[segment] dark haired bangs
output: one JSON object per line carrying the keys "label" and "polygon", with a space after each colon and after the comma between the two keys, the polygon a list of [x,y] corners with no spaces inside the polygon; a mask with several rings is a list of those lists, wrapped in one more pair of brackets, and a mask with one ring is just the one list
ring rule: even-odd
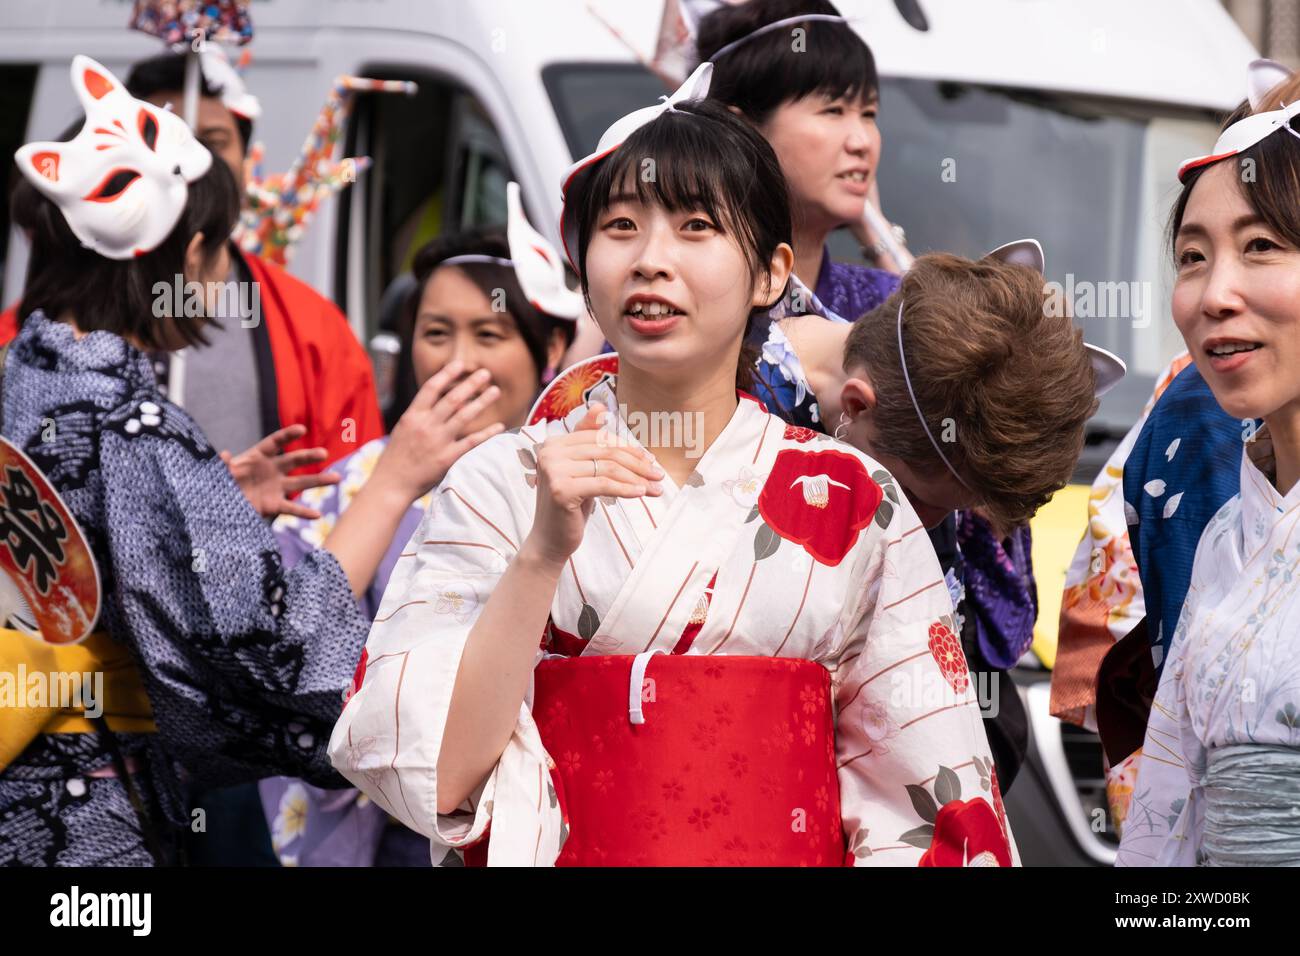
{"label": "dark haired bangs", "polygon": [[[740,108],[753,122],[762,123],[783,102],[800,100],[812,95],[870,101],[878,95],[878,76],[873,55],[864,41],[846,24],[813,21],[803,24],[796,23],[749,40],[720,58],[715,65],[713,97]],[[789,30],[805,29],[804,50],[792,50],[793,39]],[[712,55],[712,51],[700,49],[701,56]]]}
{"label": "dark haired bangs", "polygon": [[[603,212],[620,196],[647,206],[653,204],[672,212],[699,210],[736,243],[748,267],[750,285],[756,288],[760,278],[771,280],[771,259],[782,244],[790,244],[792,231],[788,190],[777,156],[756,128],[715,100],[684,102],[631,133],[613,153],[599,160],[569,196],[577,222],[577,258],[584,296],[591,307],[586,258],[590,240]],[[785,284],[765,306],[752,308],[741,342],[737,373],[737,388],[748,388],[756,355],[747,353],[744,343],[754,325],[785,292]]]}
{"label": "dark haired bangs", "polygon": [[[791,49],[792,40],[790,32],[778,30],[749,42],[729,55],[741,55],[747,46],[754,45],[757,62],[752,67],[757,83],[771,83],[789,99],[798,100],[810,95],[822,94],[830,98],[869,99],[878,93],[878,77],[873,55],[868,47],[847,24],[813,21],[802,26],[806,31],[806,49],[800,53]],[[791,24],[789,29],[801,28],[801,24]],[[771,41],[764,50],[764,40]]]}
{"label": "dark haired bangs", "polygon": [[[1191,170],[1171,212],[1167,232],[1167,242],[1172,254],[1192,191],[1199,180],[1208,170],[1222,163],[1236,164],[1239,174],[1232,177],[1237,189],[1255,214],[1272,230],[1296,247],[1300,249],[1300,137],[1276,131],[1249,148],[1231,157]],[[1290,122],[1291,130],[1300,135],[1300,116]],[[1251,163],[1252,179],[1244,175],[1244,165]]]}
{"label": "dark haired bangs", "polygon": [[734,140],[709,117],[675,115],[669,111],[635,132],[609,157],[600,162],[579,201],[579,268],[585,276],[586,250],[599,218],[613,203],[624,199],[646,205],[656,205],[670,212],[699,211],[708,216],[724,233],[735,237],[750,267],[751,279],[759,273],[760,265],[757,235],[742,211],[746,208],[757,177],[742,151],[731,148]]}

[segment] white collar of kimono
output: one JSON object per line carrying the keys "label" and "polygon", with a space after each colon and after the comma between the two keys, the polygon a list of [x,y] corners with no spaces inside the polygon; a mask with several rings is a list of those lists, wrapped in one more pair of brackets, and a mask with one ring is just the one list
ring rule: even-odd
{"label": "white collar of kimono", "polygon": [[[602,403],[609,412],[609,417],[602,427],[639,447],[646,447],[623,416],[617,396],[617,374],[607,373],[587,393],[584,401],[566,416],[565,420],[570,430],[574,429],[586,414],[591,403]],[[749,421],[756,421],[768,418],[770,414],[762,403],[754,397],[738,392],[737,408],[728,423],[715,438],[713,443],[695,461],[695,471],[705,478],[705,465],[710,461],[712,449],[719,446],[725,447]],[[667,490],[676,491],[672,478],[666,475],[662,481]],[[665,495],[663,499],[671,499],[671,495]]]}
{"label": "white collar of kimono", "polygon": [[1245,550],[1248,555],[1265,546],[1278,523],[1285,515],[1300,507],[1300,483],[1296,484],[1283,496],[1274,485],[1276,467],[1271,436],[1266,425],[1255,432],[1253,438],[1244,443],[1240,477],[1240,499],[1242,532],[1247,546]]}
{"label": "white collar of kimono", "polygon": [[180,219],[188,199],[188,186],[209,171],[213,158],[180,117],[131,96],[113,74],[92,58],[77,54],[71,64],[71,82],[85,112],[85,122],[76,136],[68,142],[31,142],[19,148],[14,156],[19,169],[42,194],[56,204],[80,244],[109,259],[127,260],[154,250],[168,237]]}

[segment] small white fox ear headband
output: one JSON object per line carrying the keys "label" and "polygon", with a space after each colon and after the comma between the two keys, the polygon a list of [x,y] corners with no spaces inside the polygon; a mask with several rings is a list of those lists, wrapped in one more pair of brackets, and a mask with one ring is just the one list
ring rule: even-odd
{"label": "small white fox ear headband", "polygon": [[520,187],[515,181],[507,184],[507,205],[508,209],[507,238],[510,254],[509,259],[485,255],[471,254],[455,256],[441,262],[440,266],[480,263],[492,264],[512,268],[525,296],[534,308],[555,318],[575,322],[585,311],[584,301],[579,293],[568,288],[563,264],[556,250],[526,219],[520,195]]}
{"label": "small white fox ear headband", "polygon": [[[1289,124],[1300,112],[1300,100],[1278,109],[1250,115],[1231,125],[1221,133],[1209,154],[1185,160],[1179,167],[1178,178],[1180,182],[1193,170],[1239,154],[1281,129],[1300,139],[1300,135]],[[1281,64],[1269,59],[1257,59],[1250,64],[1248,70],[1248,100],[1253,110],[1262,105],[1267,94],[1281,83],[1295,75]]]}
{"label": "small white fox ear headband", "polygon": [[205,175],[214,159],[179,116],[131,96],[112,73],[90,57],[79,55],[72,60],[71,81],[87,117],[79,133],[69,142],[32,142],[17,149],[14,159],[23,175],[60,210],[74,235],[84,246],[107,258],[123,261],[150,252],[165,240],[182,216],[188,197],[188,185]]}
{"label": "small white fox ear headband", "polygon": [[566,257],[577,272],[578,222],[571,200],[583,192],[597,163],[617,150],[632,133],[653,121],[666,112],[675,111],[676,104],[687,101],[705,99],[708,95],[714,65],[707,61],[700,64],[677,90],[669,96],[662,97],[660,103],[636,110],[615,121],[602,135],[596,148],[592,153],[572,164],[563,175],[561,184],[562,198],[560,221],[560,232]]}
{"label": "small white fox ear headband", "polygon": [[[1030,238],[1007,243],[987,253],[985,257],[1016,265],[1027,266],[1042,275],[1045,270],[1045,258],[1041,244],[1035,239]],[[1099,397],[1116,384],[1126,372],[1125,362],[1109,351],[1084,342],[1096,377],[1094,394]],[[900,295],[897,317],[897,333],[901,365],[906,386],[914,408],[926,434],[939,457],[957,481],[965,487],[970,487],[953,466],[934,437],[920,407],[910,380],[903,343],[903,317],[904,301]]]}

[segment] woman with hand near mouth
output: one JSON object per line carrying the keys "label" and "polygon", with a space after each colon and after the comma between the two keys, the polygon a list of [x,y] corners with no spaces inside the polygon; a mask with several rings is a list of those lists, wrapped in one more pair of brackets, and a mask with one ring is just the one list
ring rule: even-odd
{"label": "woman with hand near mouth", "polygon": [[[412,269],[416,281],[398,328],[402,343],[394,408],[388,412],[396,419],[418,389],[440,374],[447,381],[440,391],[448,394],[444,416],[447,433],[437,480],[462,453],[499,430],[522,426],[539,391],[555,371],[583,307],[581,297],[567,288],[556,250],[525,221],[516,184],[510,184],[510,237],[504,231],[483,229],[437,238],[418,251]],[[315,521],[286,515],[274,527],[286,560],[291,564],[320,545],[385,454],[387,437],[369,443],[330,467],[343,476],[338,486],[309,490],[298,502],[321,513]],[[369,618],[375,617],[393,566],[429,504],[427,495],[411,505],[360,604]],[[452,383],[470,382],[481,395],[471,406],[450,391]]]}
{"label": "woman with hand near mouth", "polygon": [[[575,322],[584,308],[581,297],[567,288],[558,253],[525,219],[518,187],[513,182],[507,187],[508,229],[478,230],[436,238],[417,253],[413,267],[416,283],[399,326],[402,342],[394,417],[430,379],[441,378],[440,426],[444,433],[433,475],[435,486],[458,457],[475,444],[502,429],[523,426],[534,399],[573,336]],[[299,865],[430,865],[427,843],[403,826],[389,826],[388,815],[354,791],[325,790],[292,778],[278,777],[261,781],[260,788],[274,851],[281,860]],[[343,477],[337,486],[305,492],[300,503],[321,513],[315,520],[284,516],[273,526],[285,561],[291,567],[324,541],[387,454],[388,438],[375,439],[331,467]],[[376,617],[388,580],[433,497],[427,493],[408,508],[359,604],[368,621]],[[482,391],[473,403],[461,392],[469,387]]]}
{"label": "woman with hand near mouth", "polygon": [[[755,130],[716,104],[700,100],[710,69],[706,64],[672,98],[618,120],[565,178],[561,233],[595,319],[619,354],[619,369],[588,388],[572,412],[487,441],[452,465],[388,587],[350,697],[330,743],[335,766],[383,807],[431,839],[436,855],[451,847],[492,865],[1011,865],[1015,857],[941,573],[915,514],[888,472],[862,453],[777,418],[742,390],[748,371],[740,356],[745,332],[785,290],[792,263],[788,198],[776,156]],[[699,421],[703,449],[659,436],[643,444],[627,425],[633,414]]]}
{"label": "woman with hand near mouth", "polygon": [[1296,535],[1300,512],[1300,329],[1300,159],[1299,103],[1242,117],[1223,132],[1210,155],[1186,161],[1179,172],[1183,187],[1172,217],[1173,252],[1177,270],[1171,312],[1197,368],[1223,410],[1243,423],[1239,489],[1206,525],[1196,550],[1190,583],[1152,707],[1117,861],[1120,865],[1300,865],[1300,729],[1300,557]]}

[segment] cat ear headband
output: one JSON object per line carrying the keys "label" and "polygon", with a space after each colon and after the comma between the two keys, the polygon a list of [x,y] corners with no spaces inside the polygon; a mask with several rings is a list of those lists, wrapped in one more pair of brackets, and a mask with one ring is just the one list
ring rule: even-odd
{"label": "cat ear headband", "polygon": [[[1100,397],[1121,380],[1126,373],[1126,363],[1112,352],[1087,342],[1083,342],[1096,375],[1095,396]],[[1036,239],[1028,238],[1005,244],[986,254],[985,258],[993,258],[1007,263],[1026,266],[1043,275],[1045,271],[1045,256],[1041,245]]]}
{"label": "cat ear headband", "polygon": [[[897,317],[897,334],[902,371],[911,402],[925,433],[937,454],[957,481],[969,490],[970,487],[946,456],[941,446],[932,433],[921,409],[910,380],[903,343],[904,302],[900,295]],[[985,256],[1010,264],[1026,266],[1044,274],[1045,258],[1041,244],[1036,239],[1022,239],[996,248]],[[1096,376],[1095,395],[1100,396],[1116,384],[1126,372],[1125,363],[1111,352],[1085,342],[1089,357]]]}

